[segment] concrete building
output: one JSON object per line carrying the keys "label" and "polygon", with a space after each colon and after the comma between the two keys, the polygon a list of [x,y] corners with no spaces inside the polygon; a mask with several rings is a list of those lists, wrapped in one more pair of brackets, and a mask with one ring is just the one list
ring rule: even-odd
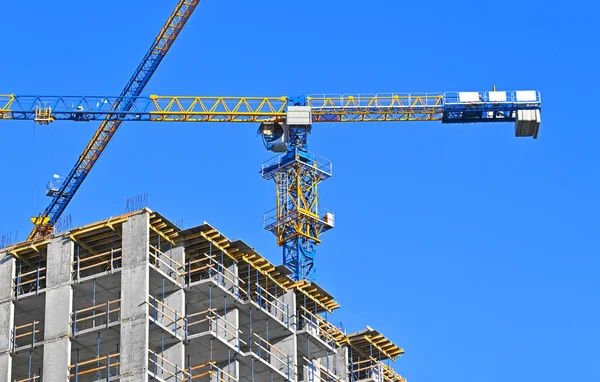
{"label": "concrete building", "polygon": [[78,228],[44,239],[0,249],[0,381],[177,381],[395,381],[405,380],[383,361],[396,359],[404,351],[373,329],[349,335],[327,321],[323,315],[340,308],[331,295],[313,282],[293,282],[286,267],[273,265],[242,241],[231,241],[208,223],[183,231],[156,212],[145,209]]}

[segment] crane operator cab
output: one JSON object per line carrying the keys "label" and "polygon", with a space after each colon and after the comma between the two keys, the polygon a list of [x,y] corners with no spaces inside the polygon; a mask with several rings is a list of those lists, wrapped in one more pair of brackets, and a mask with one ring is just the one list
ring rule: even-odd
{"label": "crane operator cab", "polygon": [[312,114],[309,106],[287,106],[285,121],[280,122],[276,121],[263,122],[260,126],[258,132],[261,136],[267,150],[282,153],[289,151],[293,147],[303,148],[306,147],[307,135],[311,133],[312,119]]}
{"label": "crane operator cab", "polygon": [[53,197],[59,193],[60,189],[62,186],[64,181],[64,177],[62,177],[56,174],[54,174],[52,179],[51,179],[47,185],[46,190],[46,195],[50,197]]}
{"label": "crane operator cab", "polygon": [[275,152],[287,152],[287,139],[288,133],[287,128],[284,124],[277,122],[263,122],[259,128],[259,133],[263,139],[263,142],[267,150]]}

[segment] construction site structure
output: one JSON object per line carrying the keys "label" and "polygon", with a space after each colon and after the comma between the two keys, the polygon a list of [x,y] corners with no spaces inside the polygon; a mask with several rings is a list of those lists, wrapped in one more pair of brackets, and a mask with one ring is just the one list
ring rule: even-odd
{"label": "construction site structure", "polygon": [[326,318],[340,306],[330,294],[314,282],[290,279],[291,270],[272,264],[243,241],[232,241],[207,223],[183,231],[158,213],[147,208],[34,241],[16,244],[0,250],[0,381],[70,381],[178,381],[235,382],[239,381],[342,382],[395,382],[406,381],[388,364],[405,352],[383,335],[370,327],[358,333],[348,334]]}

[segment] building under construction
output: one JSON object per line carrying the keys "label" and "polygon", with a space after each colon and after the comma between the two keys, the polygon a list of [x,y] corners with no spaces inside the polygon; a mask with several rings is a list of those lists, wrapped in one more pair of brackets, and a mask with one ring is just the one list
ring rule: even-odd
{"label": "building under construction", "polygon": [[[372,328],[351,335],[326,320],[339,306],[331,295],[313,282],[315,251],[323,233],[334,227],[334,214],[319,203],[319,183],[333,176],[331,162],[306,150],[313,124],[436,121],[446,124],[513,123],[516,137],[537,137],[541,121],[541,95],[535,90],[455,92],[252,96],[142,96],[143,90],[200,2],[196,0],[180,0],[119,95],[20,96],[16,90],[0,95],[0,121],[28,121],[45,126],[56,121],[100,121],[99,126],[67,176],[54,175],[45,192],[52,199],[44,211],[30,219],[35,226],[26,241],[0,250],[0,381],[149,381],[336,381],[404,381],[389,365],[404,351]],[[261,177],[276,183],[276,207],[265,215],[264,228],[275,234],[283,255],[283,265],[276,267],[242,241],[231,241],[209,224],[183,230],[148,208],[62,233],[55,233],[59,219],[123,122],[240,123],[257,125],[266,149],[282,155],[262,164]]]}
{"label": "building under construction", "polygon": [[231,241],[208,223],[183,231],[156,212],[145,209],[37,240],[21,243],[0,250],[0,381],[19,381],[235,381],[405,381],[388,365],[404,351],[372,328],[349,335],[326,319],[339,305],[332,296],[316,284],[305,280],[294,281],[286,267],[273,265],[243,241]]}

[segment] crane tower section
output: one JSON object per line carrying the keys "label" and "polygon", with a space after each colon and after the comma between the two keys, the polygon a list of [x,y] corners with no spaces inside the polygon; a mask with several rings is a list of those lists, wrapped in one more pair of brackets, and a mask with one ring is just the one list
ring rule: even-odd
{"label": "crane tower section", "polygon": [[275,208],[264,215],[264,228],[276,235],[278,245],[283,248],[283,262],[293,273],[295,280],[306,279],[313,280],[315,276],[314,259],[317,245],[321,242],[320,235],[334,226],[334,214],[320,206],[318,190],[320,183],[332,176],[332,166],[330,161],[319,157],[307,150],[307,137],[311,130],[312,117],[310,106],[288,106],[286,120],[282,123],[262,123],[260,131],[268,150],[284,153],[262,164],[262,178],[275,181],[277,195]]}

